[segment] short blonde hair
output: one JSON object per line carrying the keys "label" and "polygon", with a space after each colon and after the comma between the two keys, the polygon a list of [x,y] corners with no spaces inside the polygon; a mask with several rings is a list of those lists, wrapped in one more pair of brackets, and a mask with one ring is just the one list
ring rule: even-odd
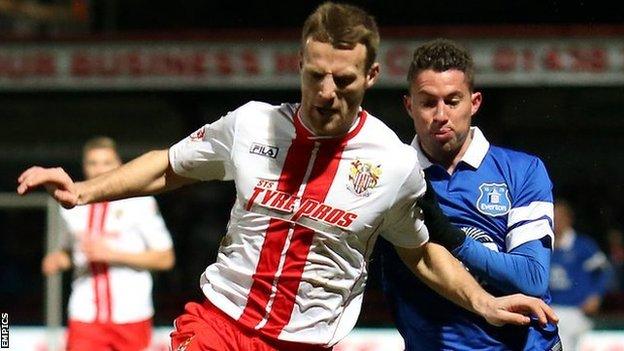
{"label": "short blonde hair", "polygon": [[99,137],[94,137],[90,139],[84,144],[83,149],[83,157],[88,152],[94,149],[101,149],[103,148],[112,149],[117,155],[118,153],[116,142],[112,138],[104,136],[97,136]]}
{"label": "short blonde hair", "polygon": [[303,27],[301,40],[304,47],[309,38],[321,42],[328,43],[337,48],[352,48],[359,43],[363,44],[366,48],[366,62],[365,69],[367,70],[372,66],[375,61],[380,41],[380,37],[378,27],[374,18],[363,10],[355,6],[346,4],[338,4],[330,2],[326,2],[317,8],[306,20]]}

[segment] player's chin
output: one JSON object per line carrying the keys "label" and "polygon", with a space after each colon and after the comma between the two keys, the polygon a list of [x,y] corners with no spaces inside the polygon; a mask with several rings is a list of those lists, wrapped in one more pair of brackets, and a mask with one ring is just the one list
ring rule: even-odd
{"label": "player's chin", "polygon": [[453,139],[443,142],[439,142],[439,144],[444,152],[450,152],[456,150],[458,146],[456,141]]}
{"label": "player's chin", "polygon": [[336,114],[329,116],[323,116],[321,119],[317,120],[316,129],[316,134],[320,136],[335,136],[340,135],[345,133],[345,129],[349,130],[347,126],[346,128],[340,115]]}
{"label": "player's chin", "polygon": [[339,112],[333,109],[327,109],[316,107],[312,111],[312,117],[317,124],[321,124],[326,125],[331,123],[336,120],[341,118]]}

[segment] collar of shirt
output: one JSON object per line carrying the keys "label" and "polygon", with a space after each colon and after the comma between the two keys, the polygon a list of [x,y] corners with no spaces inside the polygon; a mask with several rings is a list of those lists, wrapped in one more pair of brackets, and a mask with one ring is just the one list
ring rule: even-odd
{"label": "collar of shirt", "polygon": [[[471,127],[470,131],[472,134],[472,139],[467,149],[460,162],[463,162],[471,166],[476,169],[479,167],[486,155],[489,149],[490,144],[478,127]],[[418,141],[418,136],[416,135],[410,145],[415,148],[417,152],[419,162],[422,168],[425,169],[430,167],[434,164],[426,155],[423,151]]]}

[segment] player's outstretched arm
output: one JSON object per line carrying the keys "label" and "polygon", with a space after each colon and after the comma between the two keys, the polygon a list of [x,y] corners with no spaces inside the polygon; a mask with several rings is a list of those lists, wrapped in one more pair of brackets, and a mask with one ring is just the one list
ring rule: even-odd
{"label": "player's outstretched arm", "polygon": [[168,150],[158,150],[149,152],[127,163],[116,169],[89,180],[75,183],[62,168],[53,168],[31,167],[19,176],[17,192],[23,195],[42,185],[62,206],[69,208],[83,204],[153,194],[177,188],[195,181],[175,174],[169,167]]}
{"label": "player's outstretched arm", "polygon": [[557,318],[552,309],[540,299],[519,294],[495,298],[484,290],[455,258],[442,246],[432,243],[427,243],[421,247],[413,249],[396,247],[397,252],[407,266],[424,282],[436,292],[462,307],[483,317],[491,324],[499,326],[506,324],[526,325],[530,323],[530,316],[536,317],[543,326],[548,322],[557,322]]}

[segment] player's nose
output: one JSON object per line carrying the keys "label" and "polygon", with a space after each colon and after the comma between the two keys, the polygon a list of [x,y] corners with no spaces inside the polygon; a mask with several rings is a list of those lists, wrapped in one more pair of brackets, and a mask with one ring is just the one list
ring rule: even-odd
{"label": "player's nose", "polygon": [[326,75],[322,81],[321,80],[321,85],[319,91],[319,97],[325,100],[330,100],[336,97],[336,86],[331,75]]}
{"label": "player's nose", "polygon": [[445,101],[439,101],[434,111],[434,113],[433,117],[435,121],[440,122],[445,122],[449,119],[448,115],[447,106],[444,102]]}

